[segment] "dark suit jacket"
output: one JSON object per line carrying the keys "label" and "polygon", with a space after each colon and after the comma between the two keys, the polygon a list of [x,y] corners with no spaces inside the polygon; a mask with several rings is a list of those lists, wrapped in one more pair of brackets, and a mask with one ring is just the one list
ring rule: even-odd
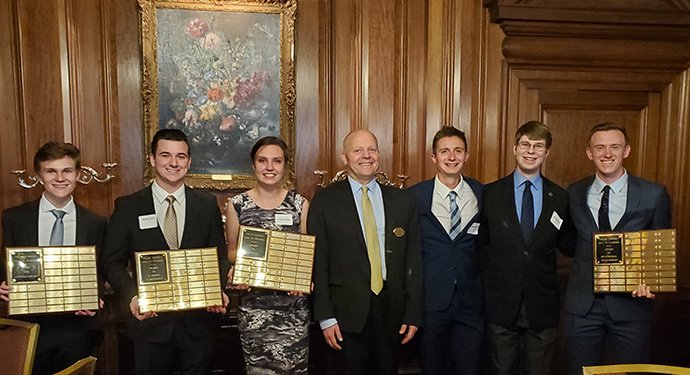
{"label": "dark suit jacket", "polygon": [[[8,247],[23,246],[38,246],[38,231],[39,199],[22,205],[6,209],[2,214],[3,238],[3,260],[1,268],[2,274],[0,280],[6,280],[5,259],[4,249]],[[76,231],[76,246],[88,246],[95,245],[97,249],[97,258],[103,240],[106,223],[106,219],[75,203],[77,224]],[[74,330],[90,330],[98,328],[98,318],[75,316],[71,314],[52,314],[47,316],[34,315],[22,317],[23,320],[36,322],[44,326],[50,325],[52,330],[62,330],[68,332]],[[50,337],[41,336],[41,340],[50,340]]]}
{"label": "dark suit jacket", "polygon": [[[485,295],[486,318],[489,323],[507,326],[512,324],[518,313],[522,300],[525,305],[527,318],[531,327],[535,329],[553,328],[557,326],[559,313],[559,291],[557,275],[557,247],[567,254],[571,253],[574,235],[570,218],[567,192],[556,184],[543,177],[543,204],[541,214],[529,240],[524,241],[515,207],[513,173],[499,180],[486,186],[483,197],[480,230],[481,258]],[[563,220],[559,231],[551,221],[554,212]]]}
{"label": "dark suit jacket", "polygon": [[[592,306],[594,298],[593,288],[592,235],[599,231],[596,222],[587,204],[587,192],[595,177],[591,176],[571,185],[568,189],[571,205],[571,216],[577,230],[577,242],[574,263],[572,267],[565,299],[565,311],[581,316],[586,315]],[[619,232],[660,229],[671,228],[671,220],[670,197],[662,185],[633,176],[629,174],[626,208],[624,215],[613,230]],[[620,321],[649,320],[652,316],[653,304],[652,300],[641,298],[634,298],[627,294],[606,294],[606,305],[613,320]]]}
{"label": "dark suit jacket", "polygon": [[[314,263],[314,289],[313,298],[315,319],[320,321],[329,318],[336,318],[342,331],[354,333],[361,332],[367,320],[370,301],[370,269],[366,246],[349,181],[340,181],[316,192],[308,214],[308,232],[316,236],[316,247]],[[381,186],[385,215],[385,257],[387,272],[386,287],[389,293],[389,315],[387,319],[390,325],[392,335],[396,335],[403,322],[410,325],[422,326],[422,270],[419,231],[414,203],[408,192],[387,186]]]}
{"label": "dark suit jacket", "polygon": [[[478,253],[475,247],[477,235],[467,234],[468,229],[474,224],[479,222],[479,213],[472,218],[469,223],[460,223],[465,228],[453,241],[431,210],[434,191],[434,178],[415,185],[410,188],[416,199],[421,231],[423,261],[424,269],[424,309],[429,312],[446,310],[452,301],[454,290],[457,286],[462,305],[466,307],[481,307],[483,297],[482,293]],[[480,210],[483,188],[482,184],[475,180],[467,177],[463,177],[464,181],[468,184],[476,196]]]}
{"label": "dark suit jacket", "polygon": [[[102,259],[104,269],[108,280],[115,291],[119,294],[124,311],[128,319],[128,333],[132,339],[151,342],[166,342],[171,338],[176,324],[185,324],[196,339],[210,335],[217,320],[215,315],[201,310],[176,313],[162,313],[157,317],[138,322],[131,314],[129,307],[130,300],[137,294],[136,281],[136,268],[132,265],[133,277],[125,270],[135,252],[169,249],[160,226],[142,230],[139,225],[139,216],[155,214],[152,192],[150,186],[130,195],[118,198],[115,203],[115,209],[108,224]],[[226,246],[220,212],[215,197],[186,187],[186,208],[185,225],[180,248],[218,247],[218,251],[221,268],[221,279],[225,280],[229,266],[227,261]]]}

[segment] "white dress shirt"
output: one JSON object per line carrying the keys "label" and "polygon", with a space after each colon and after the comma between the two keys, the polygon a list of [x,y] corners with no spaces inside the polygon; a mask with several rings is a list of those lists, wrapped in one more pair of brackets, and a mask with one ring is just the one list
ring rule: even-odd
{"label": "white dress shirt", "polygon": [[57,219],[50,210],[57,209],[65,212],[63,219],[64,226],[63,241],[63,246],[72,246],[76,245],[76,228],[77,224],[76,211],[76,207],[72,196],[64,208],[57,208],[48,201],[44,193],[39,202],[38,231],[38,246],[49,246],[51,234],[53,226]]}
{"label": "white dress shirt", "polygon": [[460,220],[461,228],[464,229],[469,224],[471,219],[478,213],[478,202],[474,193],[469,185],[462,177],[458,185],[451,189],[441,182],[437,175],[434,184],[431,208],[432,213],[439,221],[448,234],[449,233],[451,224],[450,199],[450,192],[455,191],[457,195],[456,202],[458,206],[460,214]]}
{"label": "white dress shirt", "polygon": [[164,228],[165,216],[169,204],[166,199],[168,195],[172,195],[176,198],[173,206],[175,210],[177,221],[177,226],[178,244],[181,244],[185,222],[186,214],[186,205],[185,186],[183,185],[173,193],[168,193],[154,181],[152,184],[152,191],[155,214],[160,228]]}

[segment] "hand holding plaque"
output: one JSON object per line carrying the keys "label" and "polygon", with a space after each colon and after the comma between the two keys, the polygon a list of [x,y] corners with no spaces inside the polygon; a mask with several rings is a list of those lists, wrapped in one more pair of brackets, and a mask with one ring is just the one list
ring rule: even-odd
{"label": "hand holding plaque", "polygon": [[139,314],[143,316],[148,312],[157,312],[174,311],[204,308],[215,306],[223,306],[223,302],[217,252],[217,248],[202,248],[198,249],[185,249],[135,252],[137,274]]}
{"label": "hand holding plaque", "polygon": [[67,246],[63,247],[7,247],[7,253],[8,287],[12,289],[9,298],[9,315],[28,314],[39,314],[65,312],[71,312],[83,310],[98,310],[99,306],[98,287],[95,247],[91,246],[82,246],[78,247]]}
{"label": "hand holding plaque", "polygon": [[311,281],[315,241],[315,237],[309,235],[244,226],[240,225],[237,256],[234,267],[233,284],[245,284],[250,286],[291,292],[295,291],[307,294],[311,293]]}
{"label": "hand holding plaque", "polygon": [[659,230],[618,233],[599,233],[593,235],[594,292],[635,292],[639,294],[638,285],[645,284],[651,292],[676,292],[676,256],[675,252],[676,244],[675,229]]}

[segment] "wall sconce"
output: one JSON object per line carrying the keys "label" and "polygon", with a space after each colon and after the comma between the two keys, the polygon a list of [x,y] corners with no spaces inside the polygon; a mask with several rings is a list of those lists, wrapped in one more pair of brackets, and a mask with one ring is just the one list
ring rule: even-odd
{"label": "wall sconce", "polygon": [[[316,170],[312,172],[319,177],[319,181],[316,186],[322,188],[327,186],[331,183],[344,180],[347,176],[347,170],[341,170],[336,173],[333,178],[328,181],[325,181],[328,172],[324,170]],[[377,171],[375,175],[378,182],[383,185],[392,186],[402,189],[405,188],[405,184],[409,176],[400,174],[395,176],[399,179],[398,183],[391,181],[387,174],[381,171]]]}
{"label": "wall sconce", "polygon": [[[104,183],[110,181],[117,176],[111,173],[111,170],[117,166],[117,163],[110,163],[106,162],[101,165],[105,168],[105,172],[97,172],[94,168],[87,166],[81,166],[81,172],[78,181],[82,184],[87,185],[94,180],[99,183]],[[10,172],[18,177],[18,185],[24,188],[29,189],[33,188],[41,182],[34,176],[29,176],[26,170],[15,170]]]}

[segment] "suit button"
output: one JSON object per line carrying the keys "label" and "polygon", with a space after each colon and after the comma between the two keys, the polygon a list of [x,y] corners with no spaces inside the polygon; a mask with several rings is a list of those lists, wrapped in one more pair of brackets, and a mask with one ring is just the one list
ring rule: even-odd
{"label": "suit button", "polygon": [[522,253],[526,256],[527,256],[530,254],[526,251],[525,251]]}

